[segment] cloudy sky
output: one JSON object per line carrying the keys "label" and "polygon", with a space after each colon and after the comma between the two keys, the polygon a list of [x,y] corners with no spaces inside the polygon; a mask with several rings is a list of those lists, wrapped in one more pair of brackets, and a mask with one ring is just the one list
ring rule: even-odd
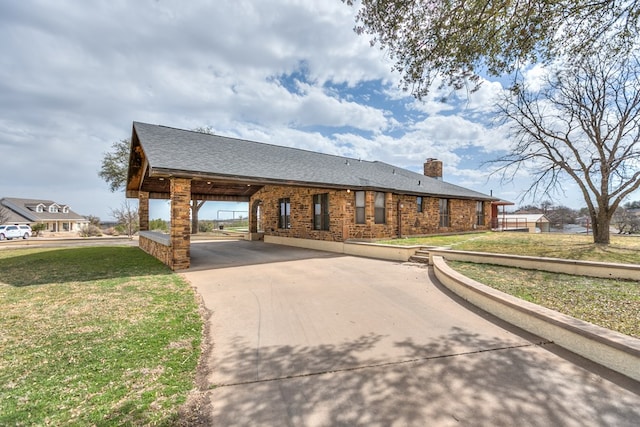
{"label": "cloudy sky", "polygon": [[[517,203],[527,184],[525,176],[515,184],[502,184],[480,164],[501,154],[508,142],[501,128],[492,127],[492,99],[502,88],[499,81],[488,81],[470,98],[449,93],[447,104],[437,101],[444,94],[434,91],[433,97],[420,103],[398,89],[399,76],[391,72],[392,64],[384,51],[370,47],[368,39],[353,33],[355,11],[338,0],[92,0],[20,0],[0,3],[0,197],[44,198],[67,204],[77,213],[111,219],[111,209],[122,206],[125,192],[112,193],[98,174],[102,157],[115,141],[130,137],[133,120],[187,129],[207,126],[218,134],[389,163],[419,172],[425,159],[433,156],[444,162],[444,180]],[[243,209],[234,205],[204,207],[200,219],[216,219],[218,209]],[[570,196],[554,202],[578,208],[583,204]]]}

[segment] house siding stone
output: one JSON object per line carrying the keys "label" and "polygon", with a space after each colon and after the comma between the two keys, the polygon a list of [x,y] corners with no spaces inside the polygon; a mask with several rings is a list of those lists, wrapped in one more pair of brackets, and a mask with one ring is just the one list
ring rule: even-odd
{"label": "house siding stone", "polygon": [[182,178],[171,178],[170,186],[171,190],[171,226],[170,230],[172,257],[170,267],[174,270],[187,269],[190,265],[190,237],[191,227],[190,212],[191,190],[191,180]]}
{"label": "house siding stone", "polygon": [[[420,235],[488,229],[490,220],[490,201],[483,202],[484,220],[482,225],[477,225],[476,206],[477,200],[449,199],[450,227],[439,227],[439,198],[423,196],[423,212],[417,212],[417,195],[400,195],[389,192],[385,193],[385,224],[375,223],[375,191],[365,191],[365,224],[356,224],[355,191],[303,187],[267,185],[253,195],[249,205],[261,201],[262,227],[265,235],[341,242],[350,239],[361,239],[365,240]],[[329,230],[313,230],[313,195],[327,193],[329,198]],[[279,199],[288,198],[291,206],[290,221],[291,228],[279,228]]]}
{"label": "house siding stone", "polygon": [[139,248],[145,252],[156,258],[166,265],[170,267],[172,266],[172,258],[173,254],[171,246],[168,246],[145,237],[141,236],[139,239]]}

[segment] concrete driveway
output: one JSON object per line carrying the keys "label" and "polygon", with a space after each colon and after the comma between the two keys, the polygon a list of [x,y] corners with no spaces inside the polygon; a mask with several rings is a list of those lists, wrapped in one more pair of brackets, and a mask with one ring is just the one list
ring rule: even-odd
{"label": "concrete driveway", "polygon": [[426,426],[472,425],[537,426],[637,426],[640,422],[640,385],[568,353],[553,344],[497,321],[450,295],[437,284],[427,268],[414,265],[353,257],[255,242],[224,242],[192,243],[192,268],[182,273],[195,286],[209,312],[207,336],[210,346],[204,358],[205,383],[201,388],[208,417],[206,423],[218,426],[242,425],[251,426]]}

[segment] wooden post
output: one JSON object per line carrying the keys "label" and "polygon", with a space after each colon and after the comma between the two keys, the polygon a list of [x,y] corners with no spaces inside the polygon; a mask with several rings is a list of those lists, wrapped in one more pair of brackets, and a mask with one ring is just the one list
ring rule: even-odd
{"label": "wooden post", "polygon": [[190,267],[190,212],[191,190],[191,180],[182,178],[171,178],[171,230],[170,234],[171,238],[171,249],[172,255],[170,267],[174,270],[186,269]]}

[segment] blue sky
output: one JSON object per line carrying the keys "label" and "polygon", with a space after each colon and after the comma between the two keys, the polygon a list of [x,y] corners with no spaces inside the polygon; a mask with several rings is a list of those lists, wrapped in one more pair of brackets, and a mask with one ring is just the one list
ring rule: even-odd
{"label": "blue sky", "polygon": [[[385,52],[369,46],[369,40],[353,32],[355,11],[338,0],[192,0],[88,1],[76,0],[0,2],[0,159],[0,197],[48,198],[69,205],[76,213],[110,219],[111,209],[120,207],[125,200],[123,192],[112,193],[98,175],[101,159],[113,142],[130,136],[132,120],[189,129],[208,126],[217,134],[329,153],[382,161],[420,172],[425,158],[436,157],[444,162],[444,180],[518,203],[531,181],[524,171],[513,184],[501,184],[482,163],[503,153],[509,144],[504,129],[492,126],[492,102],[502,89],[500,81],[485,81],[480,91],[469,96],[436,90],[421,103],[398,89],[399,76],[391,72],[392,63]],[[216,219],[218,210],[246,210],[242,205],[207,203],[201,212],[201,219]],[[557,197],[554,203],[580,208],[583,204],[569,186],[566,195]],[[151,217],[165,216],[166,202],[152,204]],[[448,94],[447,104],[438,100]]]}

